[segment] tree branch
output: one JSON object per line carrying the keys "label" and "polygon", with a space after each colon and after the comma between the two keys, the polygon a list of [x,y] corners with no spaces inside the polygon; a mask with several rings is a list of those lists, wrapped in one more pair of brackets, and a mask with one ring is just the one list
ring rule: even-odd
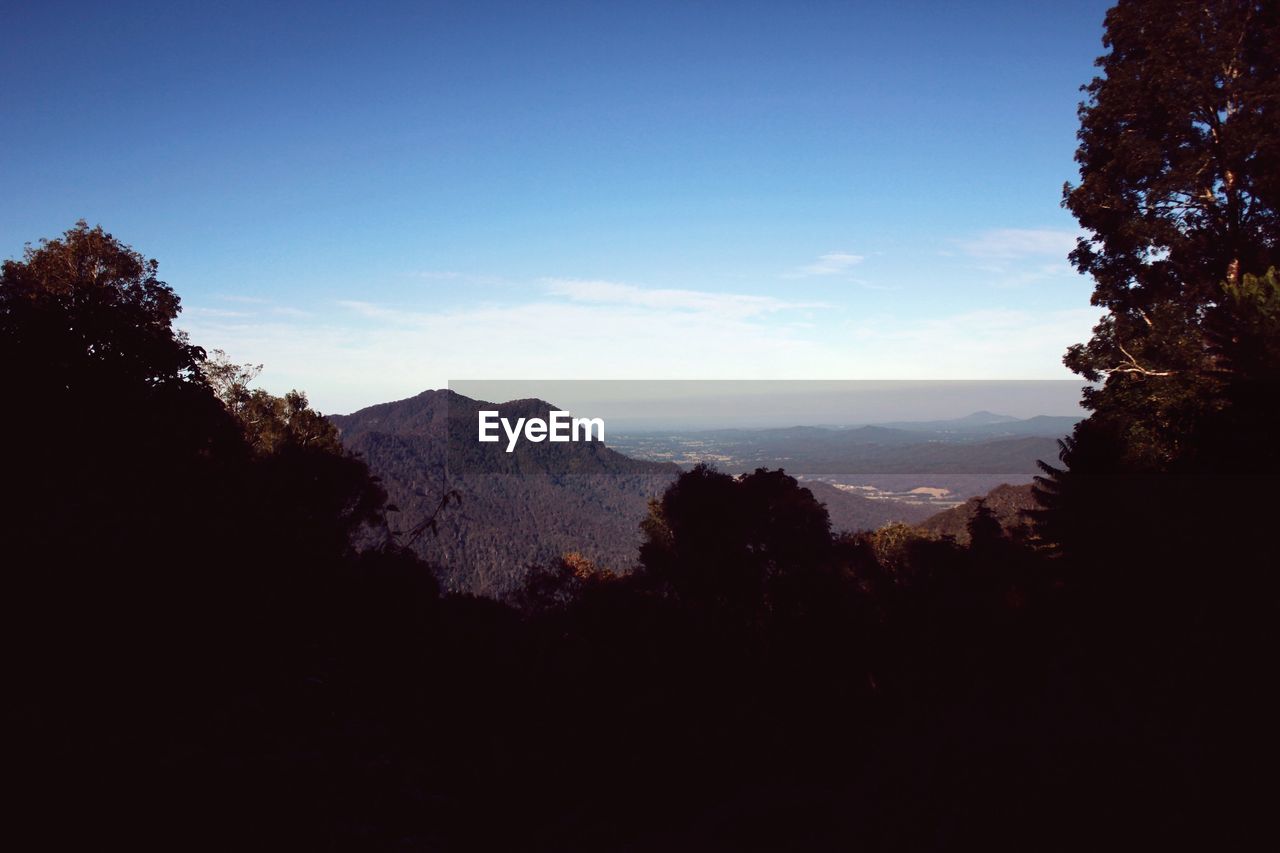
{"label": "tree branch", "polygon": [[1154,371],[1140,365],[1131,353],[1117,340],[1117,346],[1127,359],[1128,363],[1120,367],[1114,367],[1104,371],[1109,374],[1114,373],[1130,373],[1144,376],[1161,377],[1176,375],[1177,371]]}

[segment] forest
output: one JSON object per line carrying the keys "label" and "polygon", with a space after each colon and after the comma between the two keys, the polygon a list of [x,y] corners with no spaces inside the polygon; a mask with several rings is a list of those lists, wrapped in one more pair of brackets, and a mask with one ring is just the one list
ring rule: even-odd
{"label": "forest", "polygon": [[[298,390],[279,396],[249,386],[254,374],[179,332],[180,299],[154,261],[87,221],[30,246],[0,270],[0,384],[9,402],[0,431],[9,454],[0,512],[8,831],[27,849],[520,850],[1266,849],[1274,840],[1275,670],[1280,624],[1274,533],[1280,352],[1280,10],[1275,2],[1123,1],[1106,16],[1106,53],[1080,107],[1079,178],[1062,197],[1086,233],[1070,256],[1105,315],[1091,338],[1068,351],[1065,364],[1089,382],[1088,416],[1042,465],[1033,509],[1011,536],[1002,505],[977,503],[945,522],[946,536],[901,525],[842,535],[812,492],[780,469],[733,476],[703,465],[680,474],[649,504],[631,569],[605,568],[581,552],[544,562],[502,599],[448,591],[449,566],[430,566],[413,547],[471,506],[446,492],[434,505],[395,506],[367,463]],[[412,459],[422,449],[368,447]],[[644,462],[637,479],[666,471]]]}

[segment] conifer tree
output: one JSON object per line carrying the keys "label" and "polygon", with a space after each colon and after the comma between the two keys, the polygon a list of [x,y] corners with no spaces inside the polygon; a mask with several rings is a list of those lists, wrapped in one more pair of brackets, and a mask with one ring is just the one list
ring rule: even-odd
{"label": "conifer tree", "polygon": [[1211,338],[1210,327],[1226,322],[1215,316],[1235,309],[1224,288],[1239,288],[1247,275],[1261,275],[1280,263],[1280,5],[1271,0],[1122,0],[1107,13],[1104,45],[1111,50],[1096,61],[1102,73],[1084,88],[1088,99],[1080,106],[1079,183],[1064,187],[1064,203],[1086,232],[1070,256],[1076,268],[1094,279],[1093,303],[1108,310],[1089,342],[1071,347],[1064,361],[1071,369],[1102,386],[1087,393],[1085,402],[1102,416],[1121,420],[1130,459],[1144,467],[1161,469],[1194,445],[1194,423],[1218,407],[1223,351]]}

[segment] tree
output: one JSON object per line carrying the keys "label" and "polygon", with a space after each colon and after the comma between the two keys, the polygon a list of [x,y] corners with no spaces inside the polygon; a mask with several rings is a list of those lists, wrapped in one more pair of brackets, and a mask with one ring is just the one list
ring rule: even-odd
{"label": "tree", "polygon": [[203,383],[197,368],[205,353],[171,325],[180,311],[180,300],[171,288],[157,278],[158,262],[147,259],[97,226],[91,229],[83,219],[60,238],[41,240],[38,248],[27,245],[22,261],[6,260],[0,270],[0,322],[3,326],[3,347],[27,356],[22,373],[32,377],[57,371],[64,379],[58,391],[69,394],[92,390],[95,385],[106,381],[114,387],[132,383],[139,388],[171,387],[182,383]]}
{"label": "tree", "polygon": [[260,497],[275,507],[274,513],[284,535],[292,537],[296,556],[319,548],[320,553],[341,553],[361,524],[382,530],[384,540],[389,541],[384,512],[387,496],[364,462],[343,447],[334,423],[309,406],[306,394],[295,389],[280,397],[249,385],[262,369],[262,365],[232,363],[224,351],[214,349],[199,367],[205,380],[239,427],[243,438],[256,463]]}
{"label": "tree", "polygon": [[[1094,411],[1061,445],[1062,468],[1042,464],[1046,476],[1037,479],[1037,532],[1068,559],[1074,583],[1093,600],[1115,602],[1114,625],[1124,624],[1136,609],[1160,606],[1175,619],[1218,629],[1251,621],[1241,614],[1274,600],[1274,579],[1255,556],[1269,549],[1271,485],[1280,465],[1274,439],[1274,399],[1280,388],[1280,286],[1274,268],[1280,264],[1280,5],[1271,0],[1123,0],[1107,14],[1101,75],[1085,87],[1089,99],[1080,107],[1079,185],[1065,188],[1064,204],[1087,230],[1070,259],[1094,280],[1093,303],[1108,309],[1089,342],[1069,348],[1065,364],[1101,386],[1086,391],[1085,402]],[[1230,567],[1230,575],[1206,575],[1210,566]]]}
{"label": "tree", "polygon": [[754,617],[777,607],[783,598],[793,597],[793,588],[801,580],[826,568],[832,544],[827,510],[809,491],[781,470],[760,469],[737,478],[701,464],[680,476],[666,491],[660,501],[651,501],[649,517],[641,525],[646,538],[639,555],[646,572],[686,603],[699,607]]}
{"label": "tree", "polygon": [[[295,390],[282,398],[244,387],[254,371],[231,365],[222,356],[213,363],[173,325],[181,308],[177,294],[158,277],[158,265],[101,229],[79,222],[59,238],[43,240],[0,268],[0,381],[15,406],[0,422],[0,441],[13,487],[0,498],[0,531],[14,565],[41,566],[22,575],[28,602],[42,597],[55,610],[54,595],[73,588],[79,604],[91,609],[110,599],[138,614],[184,583],[199,584],[202,571],[220,577],[222,593],[233,589],[236,572],[254,573],[258,564],[273,565],[280,596],[291,594],[287,570],[301,574],[349,555],[352,535],[362,524],[382,525],[385,495],[362,462],[341,448],[336,429]],[[206,590],[198,600],[213,603],[216,594]]]}
{"label": "tree", "polygon": [[249,385],[262,369],[262,365],[240,365],[230,362],[224,350],[212,350],[201,366],[202,373],[214,392],[243,428],[246,439],[255,452],[265,455],[279,452],[287,446],[308,447],[341,455],[343,451],[336,427],[322,415],[310,407],[306,394],[295,389],[282,396],[273,395],[263,389],[250,389]]}
{"label": "tree", "polygon": [[1180,455],[1192,441],[1185,427],[1216,405],[1221,352],[1209,340],[1207,328],[1215,314],[1231,310],[1222,290],[1280,264],[1280,8],[1270,0],[1123,0],[1107,13],[1104,43],[1111,51],[1096,61],[1104,73],[1083,88],[1089,97],[1080,107],[1079,184],[1064,187],[1064,203],[1087,232],[1070,256],[1077,269],[1094,277],[1093,303],[1108,310],[1089,343],[1071,346],[1064,363],[1089,380],[1106,384],[1086,393],[1086,403],[1097,412],[1123,414],[1132,455],[1157,468]]}
{"label": "tree", "polygon": [[[403,550],[353,553],[351,534],[359,524],[380,520],[384,496],[362,462],[341,449],[334,428],[296,391],[281,398],[245,387],[253,372],[206,356],[174,327],[180,299],[158,276],[158,266],[102,230],[81,222],[57,239],[46,240],[0,267],[0,382],[8,402],[0,426],[6,485],[0,497],[0,666],[6,675],[7,722],[23,736],[5,755],[11,774],[25,782],[17,807],[48,847],[75,844],[54,827],[61,813],[89,814],[100,832],[135,802],[153,803],[169,839],[206,820],[205,807],[236,814],[295,814],[310,801],[316,757],[332,749],[332,731],[369,725],[360,708],[389,708],[369,730],[394,728],[399,708],[418,708],[437,591],[429,570]],[[65,779],[82,780],[78,792],[67,791]]]}
{"label": "tree", "polygon": [[80,544],[99,558],[109,552],[110,543],[136,542],[130,536],[157,536],[159,530],[142,530],[141,519],[154,516],[156,495],[165,495],[169,510],[178,514],[215,472],[216,460],[230,460],[241,446],[232,423],[209,390],[198,369],[204,353],[172,325],[181,307],[176,293],[157,277],[158,266],[103,230],[81,221],[58,238],[27,246],[22,261],[6,260],[0,270],[0,380],[16,410],[0,424],[0,445],[8,452],[11,477],[23,487],[5,494],[1,523],[12,525],[11,548],[25,543],[37,552]]}

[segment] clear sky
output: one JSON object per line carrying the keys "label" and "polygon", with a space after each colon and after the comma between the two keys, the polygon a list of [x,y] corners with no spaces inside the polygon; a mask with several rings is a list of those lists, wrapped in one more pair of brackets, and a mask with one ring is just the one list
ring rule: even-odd
{"label": "clear sky", "polygon": [[1065,262],[1077,228],[1060,204],[1063,182],[1072,180],[1079,87],[1094,75],[1106,2],[490,2],[5,4],[1,55],[0,256],[19,257],[24,243],[59,234],[83,217],[153,258],[185,304],[179,324],[201,345],[265,367],[260,384],[278,393],[297,386],[323,411],[343,412],[465,378],[1068,378],[1060,359],[1067,345],[1086,339],[1100,312],[1089,306],[1090,284]]}

